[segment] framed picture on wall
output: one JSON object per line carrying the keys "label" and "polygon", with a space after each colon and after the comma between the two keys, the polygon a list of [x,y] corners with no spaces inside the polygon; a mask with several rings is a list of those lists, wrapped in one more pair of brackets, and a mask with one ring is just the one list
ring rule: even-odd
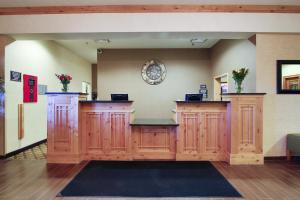
{"label": "framed picture on wall", "polygon": [[300,94],[300,60],[277,60],[277,93],[280,94]]}
{"label": "framed picture on wall", "polygon": [[47,85],[38,84],[38,95],[45,95],[46,92],[47,94]]}
{"label": "framed picture on wall", "polygon": [[37,76],[35,76],[24,74],[23,77],[23,102],[28,103],[38,102],[37,101],[37,90],[38,80]]}
{"label": "framed picture on wall", "polygon": [[14,71],[10,71],[10,80],[12,81],[21,82],[21,78],[22,74],[19,72]]}

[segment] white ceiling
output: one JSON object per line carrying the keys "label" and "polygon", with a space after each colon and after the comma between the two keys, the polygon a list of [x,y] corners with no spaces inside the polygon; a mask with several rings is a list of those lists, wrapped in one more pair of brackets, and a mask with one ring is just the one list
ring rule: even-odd
{"label": "white ceiling", "polygon": [[[162,32],[160,33],[80,33],[58,34],[31,34],[11,35],[18,40],[53,40],[91,63],[97,63],[97,49],[111,49],[146,48],[210,48],[216,44],[221,39],[247,39],[254,33],[236,33],[232,32],[228,33],[215,32],[213,33],[203,32],[199,33],[187,32],[178,32],[166,33]],[[205,42],[192,45],[191,39],[204,39]],[[98,43],[96,41],[102,39],[109,39],[110,43]]]}
{"label": "white ceiling", "polygon": [[73,5],[125,5],[140,4],[138,5],[145,4],[246,4],[269,5],[300,5],[300,0],[0,0],[0,7],[12,7],[17,6],[15,7],[21,6],[19,7],[28,6],[52,6]]}

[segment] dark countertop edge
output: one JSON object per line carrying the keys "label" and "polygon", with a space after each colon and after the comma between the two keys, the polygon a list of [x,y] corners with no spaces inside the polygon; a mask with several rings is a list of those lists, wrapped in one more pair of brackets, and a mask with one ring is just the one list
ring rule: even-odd
{"label": "dark countertop edge", "polygon": [[75,92],[47,92],[44,94],[49,95],[89,95],[87,93]]}
{"label": "dark countertop edge", "polygon": [[230,103],[230,101],[186,101],[182,100],[180,101],[174,101],[177,103],[199,103],[197,104],[206,103]]}
{"label": "dark countertop edge", "polygon": [[179,124],[138,124],[130,123],[130,126],[179,126]]}
{"label": "dark countertop edge", "polygon": [[131,103],[134,101],[129,101],[131,100],[127,101],[118,101],[104,100],[81,100],[78,102],[83,103]]}
{"label": "dark countertop edge", "polygon": [[[135,119],[132,123],[129,124],[132,126],[179,126],[178,122],[177,124],[173,119],[138,119],[139,118]],[[159,122],[159,121],[160,120],[163,122],[162,123]],[[151,122],[151,120],[155,121],[153,122]],[[140,122],[135,122],[138,121]],[[144,120],[144,122],[142,121]],[[164,123],[163,121],[165,121]]]}
{"label": "dark countertop edge", "polygon": [[265,95],[268,93],[224,93],[226,94],[222,94],[222,96],[235,95],[242,95],[240,96],[244,95],[246,96],[249,95]]}

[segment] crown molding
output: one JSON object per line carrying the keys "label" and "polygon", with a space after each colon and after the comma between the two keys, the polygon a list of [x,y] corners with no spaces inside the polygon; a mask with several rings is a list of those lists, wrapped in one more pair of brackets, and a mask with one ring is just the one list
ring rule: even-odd
{"label": "crown molding", "polygon": [[0,15],[23,15],[46,14],[69,14],[92,13],[190,13],[213,12],[238,13],[300,13],[300,6],[286,5],[101,5],[99,6],[55,6],[33,7],[0,7]]}

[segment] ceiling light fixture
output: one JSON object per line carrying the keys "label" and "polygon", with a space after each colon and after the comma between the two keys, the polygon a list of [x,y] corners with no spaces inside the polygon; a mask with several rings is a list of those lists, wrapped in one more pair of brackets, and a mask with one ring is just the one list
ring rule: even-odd
{"label": "ceiling light fixture", "polygon": [[109,39],[99,39],[94,41],[96,42],[94,43],[101,43],[102,44],[107,43],[107,44],[111,42]]}
{"label": "ceiling light fixture", "polygon": [[197,44],[201,44],[205,43],[208,39],[200,38],[194,38],[190,40],[190,41],[192,45],[193,46]]}

